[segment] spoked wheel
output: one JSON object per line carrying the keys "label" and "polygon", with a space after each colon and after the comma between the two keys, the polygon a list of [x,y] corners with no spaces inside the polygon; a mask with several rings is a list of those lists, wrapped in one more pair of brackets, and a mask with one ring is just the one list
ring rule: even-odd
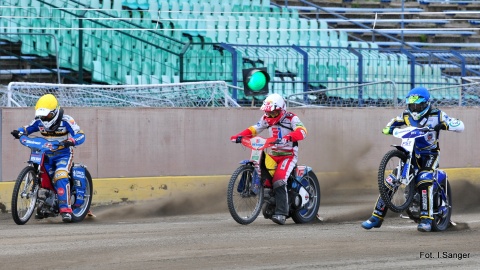
{"label": "spoked wheel", "polygon": [[434,202],[433,203],[434,220],[432,224],[432,231],[443,231],[447,229],[450,224],[450,220],[452,212],[452,198],[450,186],[447,180],[445,185],[445,183],[441,185],[442,189],[438,188],[433,197]]}
{"label": "spoked wheel", "polygon": [[30,166],[26,166],[20,173],[15,183],[12,195],[12,200],[11,204],[12,210],[12,217],[16,224],[20,225],[24,225],[31,217],[34,211],[36,205],[38,188],[39,188],[36,179],[36,169]]}
{"label": "spoked wheel", "polygon": [[295,211],[292,216],[293,221],[296,223],[307,223],[312,221],[316,216],[318,212],[320,205],[320,185],[318,180],[315,174],[311,171],[302,178],[301,182],[304,187],[309,194],[309,200],[303,208]]}
{"label": "spoked wheel", "polygon": [[252,183],[254,171],[254,167],[250,165],[242,165],[233,173],[228,185],[227,194],[227,202],[229,211],[234,220],[240,224],[245,225],[252,223],[258,216],[261,211],[264,199],[264,192],[263,185],[261,185],[256,195],[252,190]]}
{"label": "spoked wheel", "polygon": [[380,195],[386,206],[391,210],[398,213],[406,210],[413,200],[415,188],[415,181],[412,180],[408,185],[401,184],[400,180],[403,168],[407,159],[406,154],[399,150],[391,150],[385,154],[380,164],[378,172],[378,186]]}
{"label": "spoked wheel", "polygon": [[82,205],[76,207],[72,207],[72,222],[79,222],[83,220],[86,216],[88,213],[91,204],[93,191],[93,182],[90,174],[86,168],[85,169],[85,177],[86,181],[85,182],[86,184],[84,196],[84,200]]}

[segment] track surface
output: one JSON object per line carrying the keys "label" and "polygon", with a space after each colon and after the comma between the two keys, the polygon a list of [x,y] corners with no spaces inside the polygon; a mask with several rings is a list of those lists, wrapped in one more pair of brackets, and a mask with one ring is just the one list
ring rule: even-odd
{"label": "track surface", "polygon": [[32,219],[24,226],[15,225],[8,212],[0,214],[0,269],[202,269],[317,269],[322,268],[345,269],[427,269],[439,268],[477,269],[480,264],[480,213],[478,187],[467,182],[457,182],[452,184],[455,205],[452,219],[459,224],[442,233],[421,233],[416,230],[416,224],[391,212],[380,229],[364,230],[359,224],[370,215],[376,196],[374,189],[337,189],[332,183],[323,186],[320,214],[321,220],[311,224],[295,225],[291,219],[282,227],[260,217],[247,227],[237,224],[230,216],[226,208],[225,186],[205,194],[175,195],[168,199],[142,204],[100,206],[93,208],[96,217],[77,224],[63,224],[59,217],[39,221]]}

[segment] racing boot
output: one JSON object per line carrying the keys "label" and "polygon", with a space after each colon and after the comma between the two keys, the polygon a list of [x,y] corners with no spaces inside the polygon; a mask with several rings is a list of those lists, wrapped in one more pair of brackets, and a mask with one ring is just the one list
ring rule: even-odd
{"label": "racing boot", "polygon": [[276,204],[275,211],[274,215],[272,217],[272,221],[280,225],[284,225],[285,223],[286,217],[288,214],[288,202],[286,186],[283,182],[284,181],[277,181],[282,183],[282,185],[275,188],[274,187],[275,195],[275,200]]}
{"label": "racing boot", "polygon": [[421,203],[420,223],[418,224],[417,229],[418,231],[423,232],[429,232],[432,230],[433,212],[433,195],[432,190],[433,192],[433,187],[432,185],[428,186],[428,187],[420,189]]}
{"label": "racing boot", "polygon": [[61,176],[56,179],[54,177],[55,184],[54,183],[55,188],[57,191],[59,210],[63,222],[71,222],[72,220],[72,211],[70,203],[70,186],[69,179],[65,177],[62,178],[63,175],[69,175],[66,173],[63,172],[65,171],[59,171],[61,172],[56,172],[56,176],[55,177],[59,176]]}
{"label": "racing boot", "polygon": [[362,223],[361,225],[363,229],[369,230],[373,228],[380,228],[382,224],[387,211],[384,201],[382,200],[380,196],[379,196],[376,203],[374,210],[371,217],[367,220],[363,222]]}
{"label": "racing boot", "polygon": [[432,219],[426,218],[422,218],[420,222],[417,227],[417,230],[421,232],[430,232],[432,229]]}

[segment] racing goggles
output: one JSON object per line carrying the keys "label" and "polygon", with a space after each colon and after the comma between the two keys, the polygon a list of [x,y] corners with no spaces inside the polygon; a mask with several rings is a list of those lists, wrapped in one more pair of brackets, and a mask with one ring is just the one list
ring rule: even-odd
{"label": "racing goggles", "polygon": [[280,111],[279,110],[275,110],[273,111],[265,112],[266,116],[269,118],[273,118],[277,117],[280,113]]}
{"label": "racing goggles", "polygon": [[417,113],[421,112],[427,108],[428,104],[424,102],[416,104],[412,103],[414,104],[408,104],[408,108],[411,112],[415,112]]}
{"label": "racing goggles", "polygon": [[51,112],[45,116],[37,116],[37,119],[40,119],[42,121],[49,121],[53,119],[55,115],[54,112]]}

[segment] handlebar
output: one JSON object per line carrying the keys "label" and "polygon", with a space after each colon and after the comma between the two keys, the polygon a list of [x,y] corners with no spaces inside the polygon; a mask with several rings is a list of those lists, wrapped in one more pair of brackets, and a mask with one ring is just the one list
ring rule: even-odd
{"label": "handlebar", "polygon": [[259,136],[253,137],[238,136],[235,141],[235,143],[241,143],[246,147],[256,150],[262,150],[270,147],[273,145],[277,144],[278,139],[274,137],[264,138]]}
{"label": "handlebar", "polygon": [[41,151],[41,152],[58,150],[59,148],[64,147],[63,142],[57,141],[50,141],[42,137],[29,137],[23,133],[22,134],[19,139],[20,143],[25,146],[31,148],[32,150]]}

